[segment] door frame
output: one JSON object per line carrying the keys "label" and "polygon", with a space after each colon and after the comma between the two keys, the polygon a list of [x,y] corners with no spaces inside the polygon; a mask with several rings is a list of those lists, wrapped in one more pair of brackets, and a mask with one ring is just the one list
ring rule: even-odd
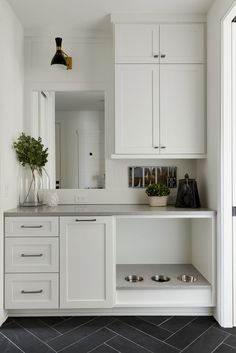
{"label": "door frame", "polygon": [[220,169],[220,181],[219,185],[220,197],[220,206],[218,218],[219,236],[217,253],[218,263],[218,302],[216,316],[220,324],[225,327],[229,327],[236,326],[236,316],[234,312],[234,284],[236,277],[236,273],[233,273],[233,246],[235,247],[233,240],[233,220],[232,216],[233,194],[233,168],[232,157],[233,153],[232,144],[232,118],[233,114],[232,97],[232,21],[236,14],[236,0],[222,19],[221,22],[221,116],[220,149],[220,158],[221,162]]}

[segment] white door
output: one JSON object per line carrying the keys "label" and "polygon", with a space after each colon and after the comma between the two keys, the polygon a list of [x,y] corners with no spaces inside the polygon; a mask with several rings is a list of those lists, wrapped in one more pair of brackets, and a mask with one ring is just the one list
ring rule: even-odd
{"label": "white door", "polygon": [[204,84],[204,65],[173,65],[161,65],[160,72],[160,147],[161,154],[184,155],[201,154],[205,154],[205,131],[206,127],[205,120],[205,106],[204,99],[205,95]]}
{"label": "white door", "polygon": [[116,154],[154,154],[159,153],[159,65],[143,64],[139,64],[129,65],[121,64],[116,66],[115,93],[116,137]]}
{"label": "white door", "polygon": [[55,125],[55,150],[56,168],[56,188],[60,189],[61,187],[61,124],[60,122],[56,122]]}
{"label": "white door", "polygon": [[160,26],[160,57],[161,63],[204,63],[204,24],[164,24]]}
{"label": "white door", "polygon": [[142,24],[140,25],[130,24],[115,25],[115,63],[155,63],[159,62],[159,25],[154,25]]}
{"label": "white door", "polygon": [[[38,135],[42,138],[42,142],[44,146],[48,148],[48,161],[45,167],[46,172],[49,176],[50,187],[55,189],[55,179],[56,175],[55,174],[56,159],[55,154],[55,93],[47,91],[48,92],[44,92],[40,91],[42,92],[38,92],[38,102],[39,106],[38,111],[39,111],[38,122]],[[47,188],[48,186],[44,184],[44,187]],[[46,183],[46,178],[45,181]]]}
{"label": "white door", "polygon": [[[233,217],[232,223],[233,233],[233,269],[232,267],[233,275],[233,305],[233,326],[236,326],[236,23],[232,21],[232,64],[232,122],[232,178],[233,182],[232,187]],[[229,228],[229,225],[227,225],[227,229]],[[230,271],[228,271],[229,275],[230,277]],[[227,163],[230,164],[229,160]],[[227,187],[228,189],[228,184]]]}
{"label": "white door", "polygon": [[99,308],[112,307],[115,290],[115,261],[114,248],[113,221],[113,217],[61,217],[60,259],[60,308]]}

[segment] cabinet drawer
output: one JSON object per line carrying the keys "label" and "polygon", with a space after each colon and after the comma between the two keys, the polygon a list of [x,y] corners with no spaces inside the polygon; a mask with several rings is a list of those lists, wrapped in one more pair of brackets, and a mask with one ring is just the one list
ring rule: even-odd
{"label": "cabinet drawer", "polygon": [[49,308],[58,308],[58,274],[7,274],[5,277],[5,309],[21,309],[28,308],[26,309]]}
{"label": "cabinet drawer", "polygon": [[59,217],[5,217],[5,236],[15,236],[13,237],[20,236],[59,236]]}
{"label": "cabinet drawer", "polygon": [[7,273],[30,272],[59,272],[59,251],[58,238],[5,238],[5,270]]}

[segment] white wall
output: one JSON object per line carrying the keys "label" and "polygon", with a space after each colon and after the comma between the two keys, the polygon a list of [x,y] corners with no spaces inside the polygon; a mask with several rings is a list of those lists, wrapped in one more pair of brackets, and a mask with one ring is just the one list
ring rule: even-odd
{"label": "white wall", "polygon": [[187,171],[192,177],[196,177],[196,161],[190,160],[151,160],[147,161],[143,160],[132,160],[126,161],[110,159],[111,154],[114,153],[114,75],[113,54],[112,50],[113,46],[111,37],[95,37],[90,34],[83,38],[78,34],[58,33],[63,39],[63,49],[73,57],[73,69],[70,71],[59,71],[49,65],[55,50],[54,39],[55,35],[48,33],[48,36],[30,36],[26,37],[25,53],[26,57],[25,75],[26,83],[26,91],[25,95],[26,103],[27,130],[31,132],[31,112],[30,99],[32,90],[53,90],[57,91],[74,90],[105,90],[105,108],[106,172],[106,190],[77,190],[59,191],[60,203],[74,203],[78,193],[85,198],[88,203],[147,203],[147,198],[143,190],[128,189],[128,166],[178,166],[178,176],[182,178]]}
{"label": "white wall", "polygon": [[3,306],[3,265],[2,261],[3,257],[3,214],[4,210],[17,206],[17,165],[14,152],[12,146],[13,141],[23,129],[23,84],[24,80],[23,45],[24,40],[22,27],[9,5],[5,0],[0,0],[0,38],[1,48],[0,83],[0,174],[0,262],[0,311]]}

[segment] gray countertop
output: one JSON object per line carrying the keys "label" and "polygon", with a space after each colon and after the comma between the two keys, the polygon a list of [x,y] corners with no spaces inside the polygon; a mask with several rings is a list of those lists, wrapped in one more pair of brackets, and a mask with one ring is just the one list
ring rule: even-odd
{"label": "gray countertop", "polygon": [[124,205],[120,204],[116,205],[94,204],[86,204],[82,205],[59,205],[55,207],[44,206],[38,207],[21,207],[9,210],[3,214],[7,217],[25,217],[36,216],[40,217],[47,216],[94,216],[92,215],[101,216],[130,216],[147,215],[152,216],[158,215],[162,216],[197,217],[213,217],[216,213],[216,211],[208,209],[201,208],[197,209],[190,209],[176,208],[172,206],[162,207],[151,207],[147,205]]}

